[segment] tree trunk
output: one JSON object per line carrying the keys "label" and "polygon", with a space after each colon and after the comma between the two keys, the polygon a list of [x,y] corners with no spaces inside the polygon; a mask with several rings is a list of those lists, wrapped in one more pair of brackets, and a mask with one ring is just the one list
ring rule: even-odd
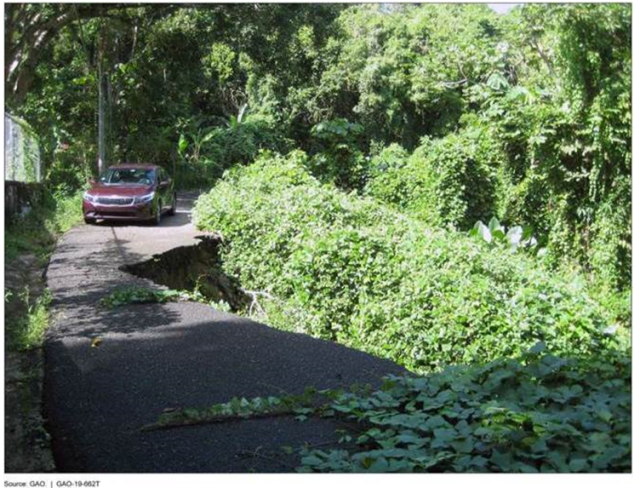
{"label": "tree trunk", "polygon": [[109,52],[110,48],[109,41],[109,30],[107,25],[103,22],[98,35],[97,46],[98,92],[98,170],[100,174],[107,168],[107,135],[108,113],[108,89],[107,80],[109,65]]}
{"label": "tree trunk", "polygon": [[106,113],[105,100],[105,89],[104,76],[101,59],[99,60],[98,67],[98,171],[100,175],[106,167],[106,146],[105,117]]}

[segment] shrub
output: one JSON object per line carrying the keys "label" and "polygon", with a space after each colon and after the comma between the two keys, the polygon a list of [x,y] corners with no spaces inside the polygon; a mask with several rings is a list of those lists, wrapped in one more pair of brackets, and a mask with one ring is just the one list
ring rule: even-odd
{"label": "shrub", "polygon": [[541,239],[541,244],[546,243],[546,237],[549,232],[550,219],[549,210],[549,189],[544,179],[537,175],[531,174],[515,185],[510,185],[505,193],[505,209],[503,219],[506,222],[512,224],[524,222],[533,229],[536,236]]}
{"label": "shrub", "polygon": [[597,210],[592,230],[594,235],[589,251],[590,264],[593,268],[596,280],[613,289],[626,290],[631,290],[631,206],[619,202],[629,202],[631,198],[630,182],[628,181],[620,185],[619,189],[611,194],[607,201]]}
{"label": "shrub", "polygon": [[371,162],[370,178],[364,191],[368,195],[374,197],[395,208],[400,209],[406,207],[416,189],[414,188],[420,181],[414,178],[408,168],[409,153],[401,146],[397,144],[391,144],[374,156]]}
{"label": "shrub", "polygon": [[262,149],[284,150],[288,148],[290,142],[281,135],[269,118],[258,115],[247,115],[243,121],[233,117],[222,126],[208,129],[198,128],[191,128],[181,135],[178,147],[181,160],[178,166],[178,185],[184,188],[210,186],[228,169],[237,164],[245,164],[253,160]]}
{"label": "shrub", "polygon": [[[437,225],[452,224],[460,229],[470,228],[477,220],[487,220],[497,212],[498,198],[498,184],[494,164],[498,155],[491,140],[485,133],[477,129],[468,129],[439,139],[423,138],[422,143],[405,162],[398,148],[392,146],[373,161],[379,165],[366,189],[365,193],[408,212],[426,222]],[[392,155],[395,165],[379,164]]]}
{"label": "shrub", "polygon": [[605,348],[620,346],[618,336],[607,332],[607,318],[601,306],[590,297],[581,281],[545,271],[533,257],[491,246],[458,232],[431,227],[389,209],[370,199],[347,195],[314,179],[304,170],[308,157],[299,151],[286,157],[263,154],[255,164],[229,173],[210,193],[200,197],[193,214],[198,227],[223,234],[223,260],[227,272],[238,277],[245,288],[265,291],[278,298],[266,303],[267,321],[278,328],[301,331],[340,342],[398,362],[416,371],[432,371],[445,365],[517,356],[540,341],[546,342],[551,353],[583,357]]}
{"label": "shrub", "polygon": [[314,138],[316,154],[308,160],[308,166],[313,175],[321,181],[332,183],[339,187],[347,190],[360,189],[364,186],[367,176],[367,163],[364,155],[360,149],[363,129],[361,125],[352,123],[343,118],[321,122],[312,127],[311,134]]}

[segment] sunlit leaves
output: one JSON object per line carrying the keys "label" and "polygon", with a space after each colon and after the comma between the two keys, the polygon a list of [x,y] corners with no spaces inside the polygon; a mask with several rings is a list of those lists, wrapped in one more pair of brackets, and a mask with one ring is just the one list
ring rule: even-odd
{"label": "sunlit leaves", "polygon": [[494,217],[492,217],[488,226],[481,221],[476,222],[474,226],[469,232],[470,237],[477,237],[490,244],[491,242],[506,245],[513,250],[521,247],[526,248],[535,248],[537,244],[537,240],[532,235],[532,227],[523,228],[520,226],[514,226],[505,231],[505,227]]}
{"label": "sunlit leaves", "polygon": [[[443,372],[420,378],[390,377],[382,388],[401,405],[415,405],[417,409],[402,414],[397,407],[368,406],[365,419],[377,419],[373,426],[364,422],[355,405],[365,404],[370,393],[357,394],[358,401],[344,402],[339,395],[329,409],[339,407],[339,416],[363,430],[352,449],[331,451],[303,449],[300,471],[341,472],[426,472],[609,472],[630,471],[630,363],[623,358],[613,359],[615,373],[607,364],[597,361],[578,363],[541,355],[542,345],[532,348],[525,362],[499,361],[483,366],[450,368]],[[467,391],[449,395],[425,422],[423,397],[441,396],[437,389],[460,382],[467,384]],[[540,376],[541,363],[559,365],[553,376]],[[456,410],[467,412],[463,418],[451,414]],[[619,378],[619,386],[613,386],[610,378]]]}
{"label": "sunlit leaves", "polygon": [[[266,313],[258,318],[281,329],[307,332],[318,337],[330,339],[391,359],[417,371],[431,371],[445,365],[492,359],[522,353],[543,339],[550,352],[587,355],[596,350],[621,347],[618,341],[626,335],[623,327],[611,333],[606,311],[593,301],[585,287],[577,287],[562,276],[545,270],[538,260],[524,252],[508,251],[519,236],[519,246],[530,245],[531,237],[527,229],[508,231],[496,220],[484,228],[492,243],[451,230],[430,226],[392,210],[371,199],[346,194],[317,181],[307,172],[308,157],[299,151],[284,157],[264,154],[256,164],[229,173],[212,192],[199,198],[194,214],[198,227],[221,232],[226,243],[223,251],[226,270],[240,279],[246,289],[264,290],[278,299],[265,301]],[[401,168],[403,163],[389,160],[390,165]],[[452,390],[464,387],[453,384]]]}

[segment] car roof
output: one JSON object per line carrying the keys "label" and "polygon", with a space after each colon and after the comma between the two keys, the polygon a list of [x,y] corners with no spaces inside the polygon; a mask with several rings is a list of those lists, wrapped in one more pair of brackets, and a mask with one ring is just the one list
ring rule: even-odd
{"label": "car roof", "polygon": [[117,164],[109,167],[111,168],[108,169],[160,169],[161,167],[157,165],[148,164],[130,163],[120,163],[122,164]]}

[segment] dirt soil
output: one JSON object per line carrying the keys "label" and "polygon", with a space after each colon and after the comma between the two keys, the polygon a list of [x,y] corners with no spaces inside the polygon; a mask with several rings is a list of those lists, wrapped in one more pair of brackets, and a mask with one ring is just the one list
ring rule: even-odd
{"label": "dirt soil", "polygon": [[199,243],[194,245],[177,247],[147,260],[131,265],[123,265],[121,269],[136,276],[149,279],[155,283],[163,285],[175,290],[197,290],[209,300],[228,303],[233,312],[244,311],[250,303],[250,298],[242,289],[238,280],[228,275],[223,271],[218,249],[221,243],[219,236],[213,235],[199,238]]}

